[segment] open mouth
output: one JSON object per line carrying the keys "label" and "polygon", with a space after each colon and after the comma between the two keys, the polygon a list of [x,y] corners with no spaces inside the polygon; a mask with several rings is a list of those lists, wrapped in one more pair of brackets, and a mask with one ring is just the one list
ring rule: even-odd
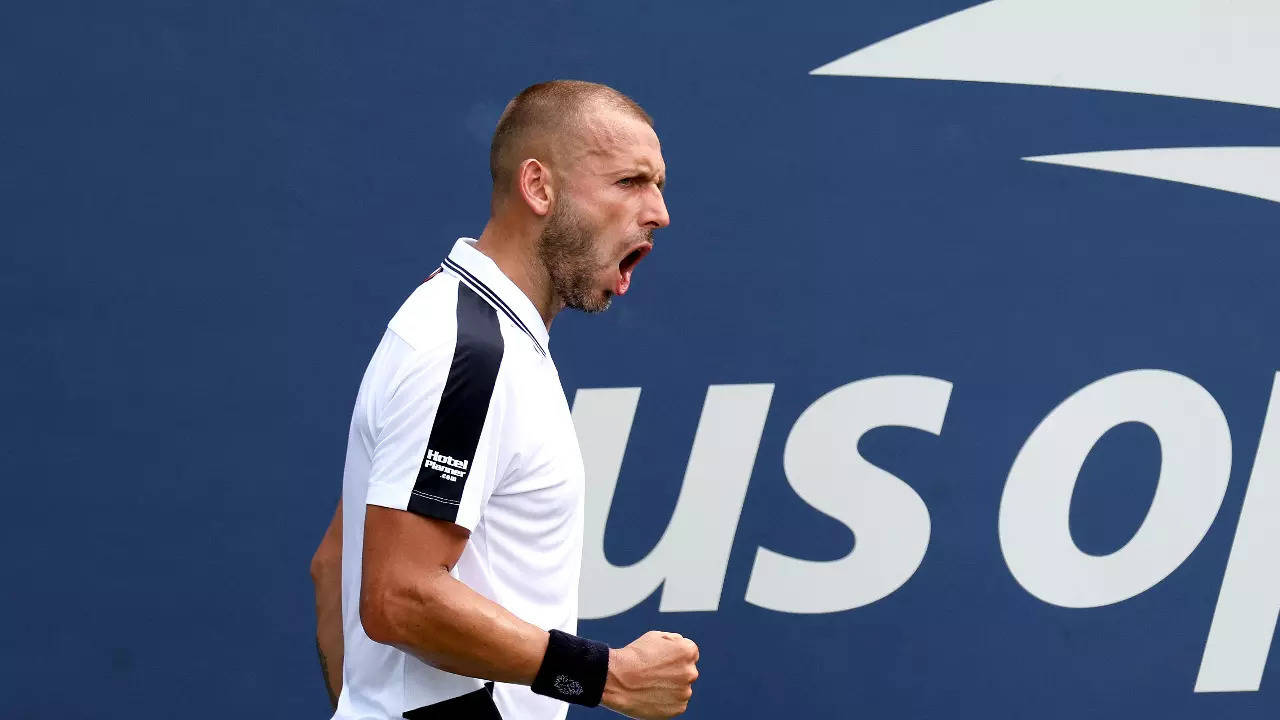
{"label": "open mouth", "polygon": [[647,242],[630,251],[619,263],[619,278],[615,287],[615,293],[620,296],[625,294],[630,286],[632,273],[637,264],[652,250],[653,245]]}

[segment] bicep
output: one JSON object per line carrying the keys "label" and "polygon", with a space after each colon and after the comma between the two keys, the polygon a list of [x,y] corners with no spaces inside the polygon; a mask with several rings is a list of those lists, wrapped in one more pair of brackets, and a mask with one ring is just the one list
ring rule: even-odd
{"label": "bicep", "polygon": [[360,619],[367,636],[376,642],[397,647],[446,672],[502,682],[531,683],[547,647],[547,633],[521,619],[449,575],[469,539],[469,531],[455,523],[399,510],[368,505],[365,528]]}
{"label": "bicep", "polygon": [[456,564],[470,535],[469,531],[454,523],[405,511],[370,505],[366,509],[362,566],[362,599],[403,588],[435,575],[447,575]]}

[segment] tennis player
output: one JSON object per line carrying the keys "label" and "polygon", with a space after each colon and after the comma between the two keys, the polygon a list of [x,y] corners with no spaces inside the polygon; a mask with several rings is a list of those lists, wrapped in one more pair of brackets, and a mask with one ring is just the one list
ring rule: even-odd
{"label": "tennis player", "polygon": [[606,707],[636,718],[669,718],[685,712],[697,674],[698,647],[677,633],[649,632],[621,649],[575,635],[584,510],[584,472],[574,427],[547,341],[552,320],[564,307],[597,313],[628,291],[636,265],[653,248],[653,231],[670,223],[663,196],[665,166],[649,115],[634,101],[609,87],[574,80],[532,85],[510,102],[499,120],[491,145],[491,216],[478,240],[459,239],[439,269],[411,295],[391,320],[360,385],[350,428],[341,502],[311,564],[317,592],[318,642],[337,720],[495,718],[546,720],[565,718],[569,703]]}

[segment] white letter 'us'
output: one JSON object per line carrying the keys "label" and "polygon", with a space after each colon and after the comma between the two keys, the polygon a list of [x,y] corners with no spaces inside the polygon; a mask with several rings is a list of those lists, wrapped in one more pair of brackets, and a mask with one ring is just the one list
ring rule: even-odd
{"label": "white letter 'us'", "polygon": [[916,376],[888,376],[864,379],[838,388],[821,397],[799,416],[786,442],[783,461],[787,479],[797,494],[817,509],[845,523],[855,534],[856,546],[841,560],[818,562],[794,558],[760,547],[744,599],[755,605],[786,613],[830,613],[861,607],[892,594],[914,574],[923,560],[932,530],[927,507],[918,494],[902,480],[869,463],[857,453],[859,437],[875,427],[900,426],[940,434],[951,394],[951,383],[935,378]]}
{"label": "white letter 'us'", "polygon": [[647,557],[631,566],[619,567],[609,562],[604,553],[605,527],[640,394],[640,388],[578,390],[572,410],[587,478],[586,509],[579,615],[587,620],[620,614],[640,603],[662,583],[661,612],[717,610],[730,553],[772,395],[773,384],[746,385],[710,385],[673,515],[661,539]]}

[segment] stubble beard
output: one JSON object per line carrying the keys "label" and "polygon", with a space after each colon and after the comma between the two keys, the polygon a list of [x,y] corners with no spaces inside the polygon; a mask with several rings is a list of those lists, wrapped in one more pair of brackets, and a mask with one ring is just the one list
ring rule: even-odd
{"label": "stubble beard", "polygon": [[601,313],[610,306],[614,292],[607,290],[601,291],[594,287],[594,281],[604,267],[596,262],[595,233],[574,209],[566,196],[562,196],[554,208],[540,236],[537,248],[539,258],[547,272],[554,292],[567,307],[590,313]]}

